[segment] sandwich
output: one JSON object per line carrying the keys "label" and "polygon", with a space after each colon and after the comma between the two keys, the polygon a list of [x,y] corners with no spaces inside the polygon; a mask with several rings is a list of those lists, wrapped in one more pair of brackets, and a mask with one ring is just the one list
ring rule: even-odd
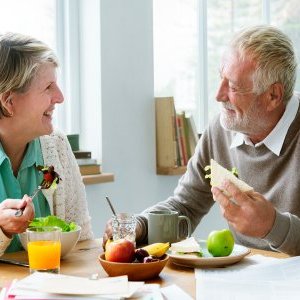
{"label": "sandwich", "polygon": [[[235,167],[232,172],[226,169],[216,162],[215,160],[211,159],[211,163],[210,168],[211,172],[210,176],[207,176],[211,179],[210,183],[212,187],[219,187],[217,188],[222,189],[221,187],[224,180],[228,180],[232,183],[243,192],[253,191],[253,187],[249,186],[248,184],[236,177],[236,171]],[[225,196],[231,196],[227,194],[229,193],[224,192]]]}
{"label": "sandwich", "polygon": [[174,254],[196,254],[196,255],[201,257],[202,255],[201,249],[199,244],[194,237],[191,237],[176,243],[172,243],[170,249]]}

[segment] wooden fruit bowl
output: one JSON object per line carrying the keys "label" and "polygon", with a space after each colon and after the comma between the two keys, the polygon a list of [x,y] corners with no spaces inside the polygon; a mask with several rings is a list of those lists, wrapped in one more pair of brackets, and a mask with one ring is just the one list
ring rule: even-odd
{"label": "wooden fruit bowl", "polygon": [[158,276],[165,266],[169,258],[169,257],[166,253],[159,261],[146,263],[121,263],[106,261],[104,254],[98,256],[98,258],[101,265],[108,275],[112,277],[117,276],[126,275],[128,276],[128,280],[133,281],[141,281],[148,280],[154,278]]}

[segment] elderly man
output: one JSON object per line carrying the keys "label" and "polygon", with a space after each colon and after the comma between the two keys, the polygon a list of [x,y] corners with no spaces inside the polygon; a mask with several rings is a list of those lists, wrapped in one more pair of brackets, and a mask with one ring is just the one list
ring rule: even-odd
{"label": "elderly man", "polygon": [[[138,240],[145,242],[147,238],[147,211],[160,209],[175,210],[191,219],[193,230],[198,225],[202,218],[210,209],[214,203],[213,198],[218,202],[237,243],[256,248],[281,251],[293,255],[300,255],[300,198],[300,177],[298,173],[300,166],[300,145],[299,141],[300,123],[299,98],[293,94],[296,78],[297,64],[293,47],[289,38],[278,29],[268,26],[256,26],[240,32],[233,38],[223,58],[220,70],[221,81],[216,97],[221,106],[221,114],[211,122],[203,134],[189,163],[185,175],[181,178],[173,196],[144,211],[138,218],[137,235]],[[216,187],[211,189],[209,182],[205,177],[204,167],[210,164],[211,157],[228,169],[234,167],[238,169],[239,177],[254,188],[256,192],[244,193],[230,182],[224,182],[222,188],[232,195],[235,201],[232,201]],[[110,235],[110,228],[108,224],[106,234]]]}

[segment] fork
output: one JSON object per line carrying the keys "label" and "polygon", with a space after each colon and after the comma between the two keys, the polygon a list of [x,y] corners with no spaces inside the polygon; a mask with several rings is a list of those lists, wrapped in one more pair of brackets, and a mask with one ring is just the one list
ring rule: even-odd
{"label": "fork", "polygon": [[[39,191],[41,191],[43,187],[41,186],[43,185],[39,185],[34,191],[31,197],[32,201],[35,198]],[[18,217],[22,216],[23,214],[23,212],[26,206],[22,208],[17,210],[15,213],[15,216]]]}

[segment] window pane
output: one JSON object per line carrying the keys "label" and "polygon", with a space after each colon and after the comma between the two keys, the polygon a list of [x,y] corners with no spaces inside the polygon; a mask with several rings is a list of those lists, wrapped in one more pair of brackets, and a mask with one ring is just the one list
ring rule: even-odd
{"label": "window pane", "polygon": [[[0,33],[13,32],[29,35],[42,41],[49,45],[56,53],[58,56],[56,42],[56,0],[8,0],[0,0],[0,9],[1,13],[0,24]],[[58,112],[56,108],[54,116],[54,123],[57,127],[58,120],[57,115]],[[62,109],[59,105],[58,110]],[[58,73],[58,80],[59,78],[59,71]]]}
{"label": "window pane", "polygon": [[219,74],[219,68],[222,56],[223,53],[233,33],[239,30],[243,27],[249,26],[261,23],[261,17],[262,5],[261,0],[244,0],[235,1],[211,0],[207,2],[207,19],[208,59],[208,99],[209,103],[208,107],[209,109],[208,114],[210,120],[219,110],[219,106],[215,99],[215,97],[220,79]]}
{"label": "window pane", "polygon": [[196,106],[196,93],[197,55],[198,30],[197,9],[197,0],[154,0],[153,4],[154,28],[154,72],[155,96],[175,96],[176,108],[179,110],[195,110]]}
{"label": "window pane", "polygon": [[56,9],[55,0],[15,0],[0,0],[0,9],[1,13],[0,24],[0,29],[1,33],[10,32],[17,32],[30,35],[46,43],[55,50],[56,48],[56,37],[55,39],[56,31]]}
{"label": "window pane", "polygon": [[[292,39],[294,46],[298,59],[298,64],[300,60],[300,51],[299,47],[300,43],[300,21],[299,17],[300,13],[300,7],[297,1],[293,0],[288,1],[282,0],[271,0],[271,24],[277,26],[282,30]],[[296,85],[295,89],[300,92],[300,70],[298,66],[298,73]]]}

